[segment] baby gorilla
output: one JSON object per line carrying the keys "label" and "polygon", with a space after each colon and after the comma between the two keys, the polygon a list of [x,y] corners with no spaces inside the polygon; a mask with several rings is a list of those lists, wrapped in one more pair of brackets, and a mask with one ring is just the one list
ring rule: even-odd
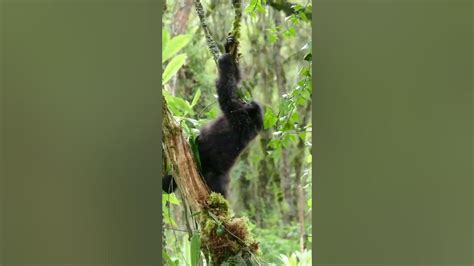
{"label": "baby gorilla", "polygon": [[[215,120],[202,128],[197,139],[198,148],[204,180],[211,191],[220,193],[227,198],[227,189],[229,182],[229,173],[237,158],[263,127],[262,110],[258,103],[254,101],[247,103],[238,98],[236,94],[237,86],[240,80],[240,72],[238,64],[231,53],[231,49],[235,44],[233,37],[228,37],[226,41],[225,48],[226,53],[219,58],[218,63],[219,77],[216,83],[219,104],[223,114]],[[176,183],[170,174],[163,178],[163,183],[162,187],[165,192],[170,193],[176,189]]]}

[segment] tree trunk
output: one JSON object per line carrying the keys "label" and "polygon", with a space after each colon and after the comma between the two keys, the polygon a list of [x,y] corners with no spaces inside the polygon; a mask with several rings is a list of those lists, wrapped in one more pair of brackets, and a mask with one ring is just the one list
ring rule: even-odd
{"label": "tree trunk", "polygon": [[[171,30],[171,35],[176,36],[184,33],[188,24],[188,21],[193,1],[191,0],[177,0],[174,7],[174,16],[171,25],[170,24]],[[184,74],[185,68],[181,68],[178,73],[170,80],[169,85],[169,91],[171,95],[176,95],[176,91],[179,82],[178,77],[183,76]]]}
{"label": "tree trunk", "polygon": [[[296,201],[299,225],[300,250],[303,251],[305,248],[305,222],[304,218],[305,212],[305,194],[303,189],[304,181],[302,175],[303,163],[305,156],[305,141],[300,138],[297,148],[297,153],[295,157],[295,171],[297,187],[297,198],[296,196],[297,202]],[[309,117],[311,113],[311,103],[309,102],[304,111],[301,123],[301,125],[306,125]]]}
{"label": "tree trunk", "polygon": [[198,209],[202,206],[208,197],[209,193],[207,186],[204,183],[196,168],[196,164],[192,155],[188,141],[184,137],[181,128],[176,123],[167,106],[165,99],[163,97],[163,118],[162,123],[164,159],[171,167],[172,173],[183,198],[188,201],[191,207]]}
{"label": "tree trunk", "polygon": [[192,0],[178,0],[175,5],[175,12],[172,23],[171,24],[171,28],[173,35],[177,35],[181,34],[185,32],[190,13],[192,8],[193,2]]}
{"label": "tree trunk", "polygon": [[[292,188],[291,171],[289,163],[289,158],[288,149],[283,149],[282,151],[280,173],[280,181],[279,185],[283,195],[284,203],[282,203],[282,212],[283,220],[288,223],[296,219],[296,212],[297,206],[292,204],[295,196],[294,190]],[[286,87],[287,83],[285,72],[282,62],[280,53],[282,46],[282,39],[278,38],[274,45],[274,52],[276,55],[273,59],[274,61],[276,81],[279,93],[279,95],[284,95],[288,91]],[[281,25],[282,21],[280,12],[273,11],[273,17],[275,25]]]}

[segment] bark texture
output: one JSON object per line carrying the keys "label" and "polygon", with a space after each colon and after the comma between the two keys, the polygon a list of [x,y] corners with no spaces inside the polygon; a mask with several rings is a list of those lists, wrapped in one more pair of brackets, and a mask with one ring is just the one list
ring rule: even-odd
{"label": "bark texture", "polygon": [[209,194],[209,192],[207,188],[198,172],[188,141],[184,138],[182,130],[175,121],[167,106],[166,102],[163,98],[163,118],[162,122],[163,140],[162,139],[165,160],[168,162],[171,167],[172,173],[182,197],[195,209],[199,209],[204,206]]}

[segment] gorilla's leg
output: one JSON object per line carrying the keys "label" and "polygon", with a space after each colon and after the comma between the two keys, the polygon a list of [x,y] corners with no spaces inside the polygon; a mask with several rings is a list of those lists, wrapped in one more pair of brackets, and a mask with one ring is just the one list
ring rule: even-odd
{"label": "gorilla's leg", "polygon": [[175,191],[177,187],[177,185],[174,179],[171,175],[167,175],[163,177],[162,182],[162,190],[167,193],[171,193]]}

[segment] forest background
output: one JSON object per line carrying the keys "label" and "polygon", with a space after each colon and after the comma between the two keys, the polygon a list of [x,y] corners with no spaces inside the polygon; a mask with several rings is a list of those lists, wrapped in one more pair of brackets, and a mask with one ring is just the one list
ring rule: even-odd
{"label": "forest background", "polygon": [[[311,265],[312,222],[311,217],[312,206],[311,155],[312,142],[311,135],[312,56],[311,51],[311,1],[243,0],[240,43],[240,64],[243,78],[241,96],[248,99],[253,98],[264,107],[264,130],[242,155],[232,170],[229,198],[230,205],[236,216],[246,216],[249,220],[250,228],[260,247],[261,258],[265,265]],[[218,116],[220,112],[216,99],[215,82],[217,75],[217,68],[210,52],[192,0],[167,0],[163,15],[163,94],[173,115],[183,129],[186,136],[196,136],[202,126]],[[191,244],[185,229],[185,216],[182,202],[173,194],[163,194],[164,241],[163,255],[168,264],[191,265]],[[221,46],[232,27],[234,11],[230,1],[206,0],[201,1],[211,34],[216,42]]]}

